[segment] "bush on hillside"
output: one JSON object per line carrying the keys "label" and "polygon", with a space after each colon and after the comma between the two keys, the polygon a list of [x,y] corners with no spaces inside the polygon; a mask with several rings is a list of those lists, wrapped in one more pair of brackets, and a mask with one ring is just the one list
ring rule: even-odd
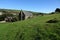
{"label": "bush on hillside", "polygon": [[0,21],[3,21],[5,17],[1,15],[0,16]]}
{"label": "bush on hillside", "polygon": [[17,20],[17,18],[15,17],[13,17],[11,21],[12,22],[18,21]]}
{"label": "bush on hillside", "polygon": [[3,21],[6,17],[10,16],[13,17],[15,15],[11,14],[6,13],[8,14],[3,13],[5,14],[0,15],[0,21]]}
{"label": "bush on hillside", "polygon": [[7,14],[5,14],[1,15],[6,17],[9,16],[15,16],[12,14],[5,13]]}
{"label": "bush on hillside", "polygon": [[57,23],[59,21],[55,18],[53,19],[52,19],[46,22],[49,23]]}
{"label": "bush on hillside", "polygon": [[55,14],[55,12],[51,12],[50,14]]}

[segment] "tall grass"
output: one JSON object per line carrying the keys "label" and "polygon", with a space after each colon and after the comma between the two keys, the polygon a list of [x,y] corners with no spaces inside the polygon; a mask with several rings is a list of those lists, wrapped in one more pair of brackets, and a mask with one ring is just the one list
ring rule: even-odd
{"label": "tall grass", "polygon": [[60,40],[60,22],[56,23],[47,23],[45,22],[51,19],[56,18],[58,20],[60,20],[59,17],[60,19],[60,14],[54,14],[52,15],[48,15],[42,16],[38,16],[34,18],[29,19],[22,21],[15,22],[11,23],[0,23],[0,40]]}

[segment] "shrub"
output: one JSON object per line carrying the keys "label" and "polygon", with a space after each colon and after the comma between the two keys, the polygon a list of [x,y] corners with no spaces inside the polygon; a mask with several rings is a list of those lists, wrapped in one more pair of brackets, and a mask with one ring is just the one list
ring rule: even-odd
{"label": "shrub", "polygon": [[55,14],[53,11],[51,14]]}
{"label": "shrub", "polygon": [[[13,17],[15,15],[11,14],[5,13],[1,15],[0,16],[0,21],[6,20],[5,19],[5,18],[10,16]],[[14,20],[15,20],[15,19],[14,18]]]}
{"label": "shrub", "polygon": [[54,19],[47,21],[47,23],[57,23],[58,21],[55,17]]}
{"label": "shrub", "polygon": [[1,15],[0,16],[0,21],[3,21],[5,17]]}
{"label": "shrub", "polygon": [[50,34],[49,37],[51,40],[57,40],[57,35],[55,34]]}
{"label": "shrub", "polygon": [[11,20],[11,22],[13,22],[17,21],[17,18],[15,17],[14,16]]}

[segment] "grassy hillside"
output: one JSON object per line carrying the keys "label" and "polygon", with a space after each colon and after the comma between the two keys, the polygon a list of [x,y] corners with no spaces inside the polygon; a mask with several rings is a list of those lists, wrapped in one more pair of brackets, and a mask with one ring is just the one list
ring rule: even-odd
{"label": "grassy hillside", "polygon": [[[60,14],[54,14],[50,15],[38,16],[34,18],[22,21],[20,21],[12,23],[0,23],[0,40],[60,40],[60,18]],[[59,19],[59,22],[55,23],[47,23],[45,22],[51,19],[54,19],[55,17],[58,21]]]}

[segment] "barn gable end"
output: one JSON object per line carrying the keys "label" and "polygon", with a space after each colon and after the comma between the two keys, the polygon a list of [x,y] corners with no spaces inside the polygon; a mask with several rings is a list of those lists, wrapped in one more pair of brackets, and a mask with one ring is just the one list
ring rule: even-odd
{"label": "barn gable end", "polygon": [[33,15],[33,14],[27,11],[25,11],[21,10],[19,14],[19,20],[24,20],[32,17]]}

